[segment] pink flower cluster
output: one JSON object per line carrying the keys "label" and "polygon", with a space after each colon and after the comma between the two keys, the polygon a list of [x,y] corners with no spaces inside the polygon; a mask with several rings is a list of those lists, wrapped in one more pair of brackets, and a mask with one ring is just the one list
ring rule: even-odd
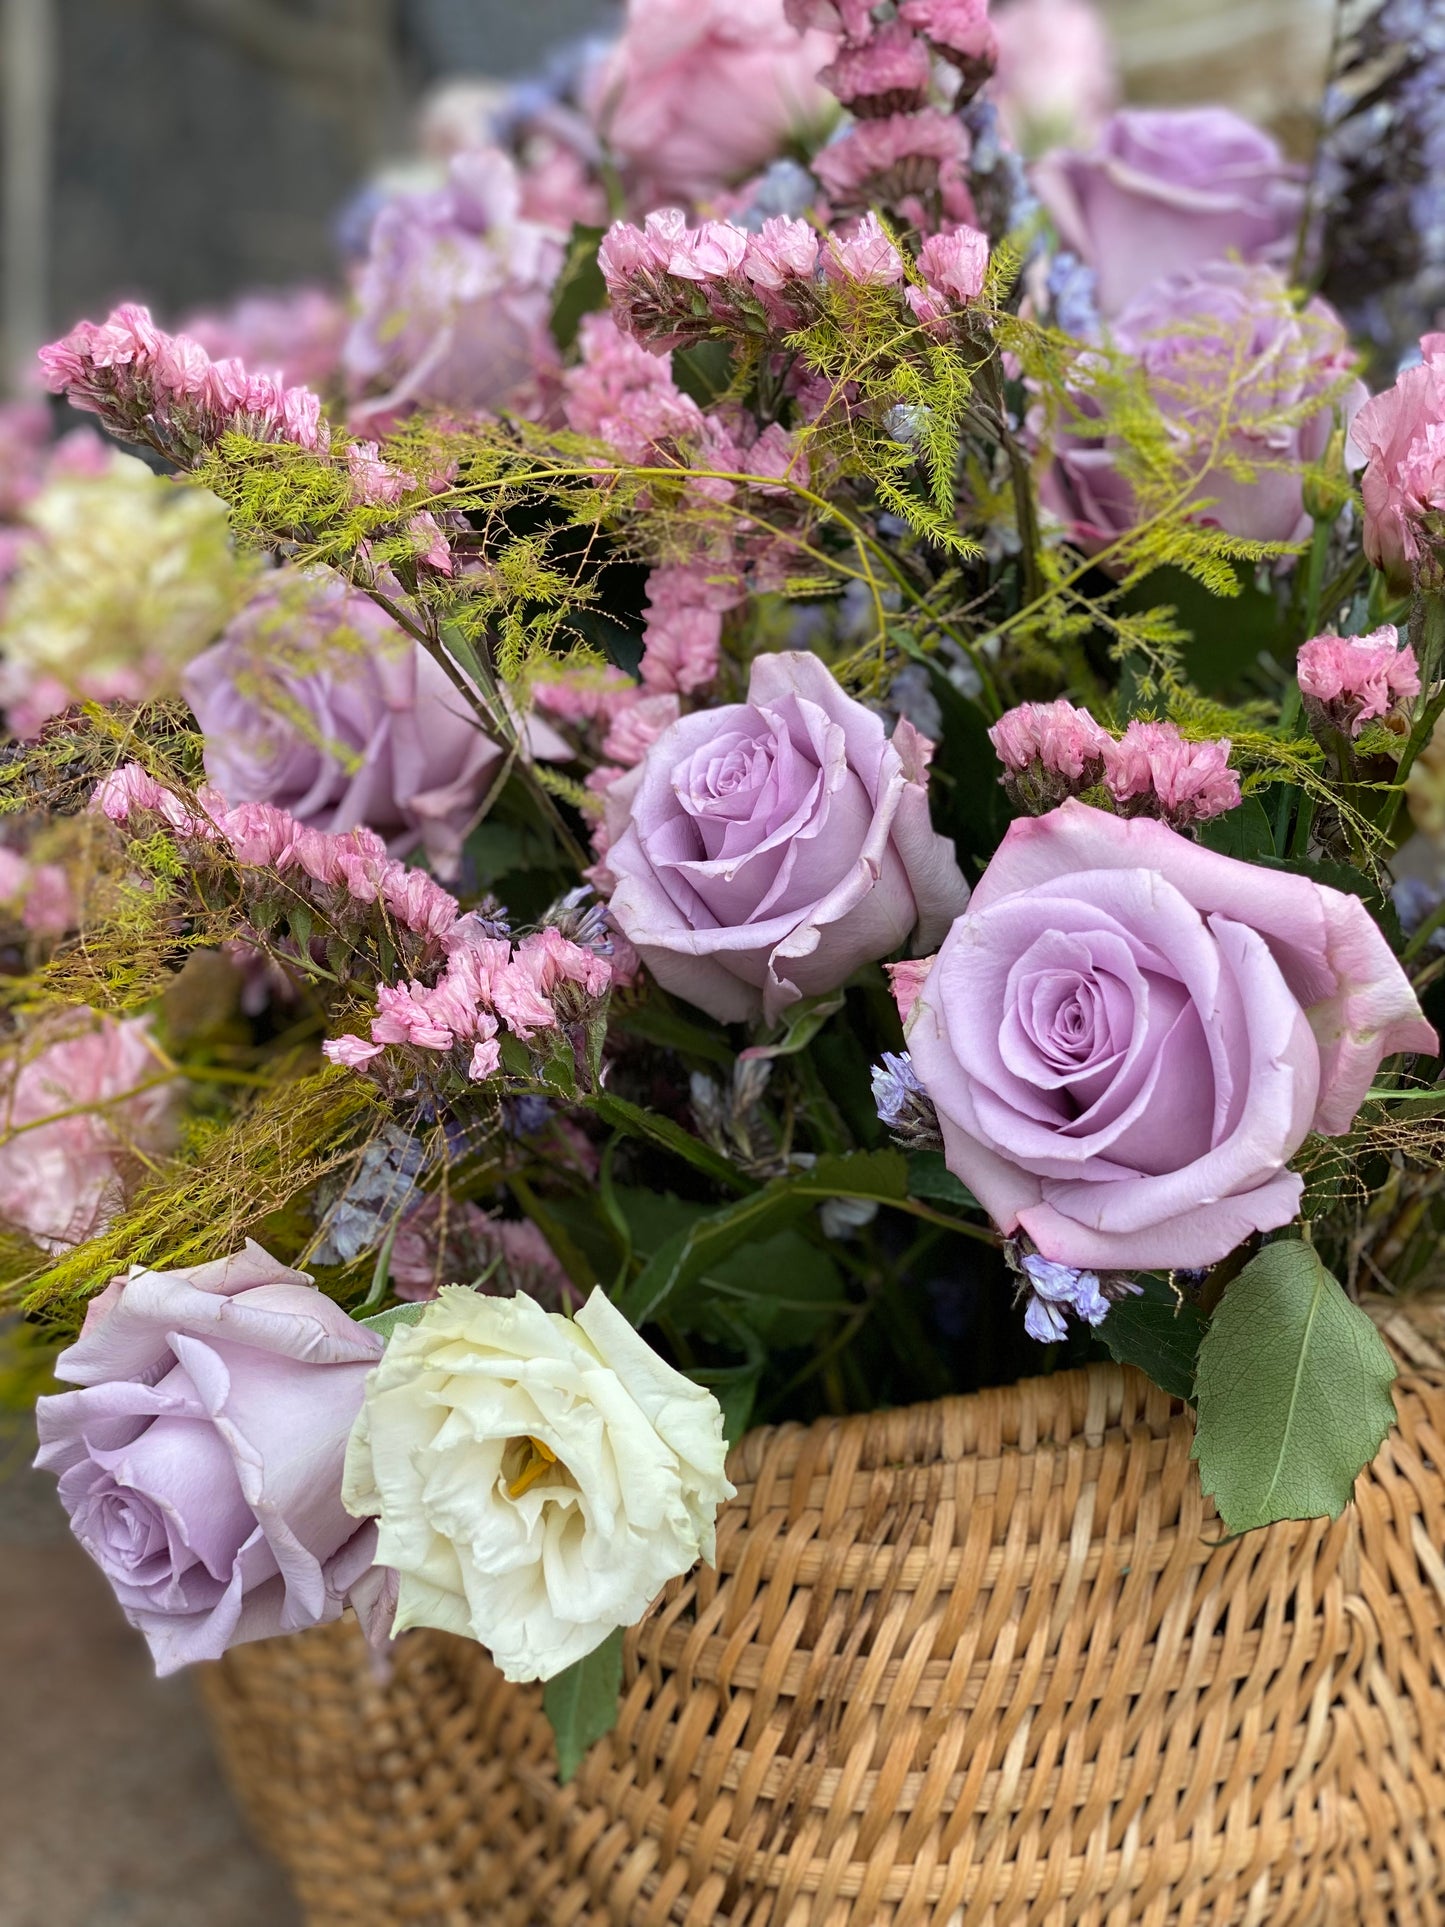
{"label": "pink flower cluster", "polygon": [[1105,753],[1105,785],[1124,816],[1156,816],[1178,831],[1238,807],[1242,799],[1238,775],[1228,767],[1229,739],[1188,742],[1171,722],[1130,721],[1121,740],[1110,743]]}
{"label": "pink flower cluster", "polygon": [[58,937],[76,925],[77,912],[67,873],[61,866],[51,863],[33,864],[14,850],[0,846],[0,905],[18,910],[23,929],[39,937]]}
{"label": "pink flower cluster", "polygon": [[1401,648],[1397,628],[1388,624],[1366,635],[1345,637],[1326,633],[1303,644],[1297,655],[1297,678],[1312,722],[1357,737],[1368,721],[1385,717],[1395,705],[1413,700],[1422,691],[1417,657],[1408,642]]}
{"label": "pink flower cluster", "polygon": [[[38,351],[50,391],[64,395],[73,406],[98,415],[106,428],[120,439],[148,444],[179,467],[189,469],[229,430],[261,442],[287,442],[324,454],[331,450],[331,435],[317,395],[304,387],[286,387],[279,376],[249,373],[235,357],[214,362],[197,340],[159,330],[145,307],[123,303],[102,325],[83,321],[64,338]],[[349,444],[341,455],[357,504],[392,508],[415,481],[383,460],[375,443]],[[419,561],[442,573],[451,574],[452,562],[445,536],[430,513],[409,516],[405,526],[420,544]]]}
{"label": "pink flower cluster", "polygon": [[65,395],[73,406],[99,416],[109,431],[120,439],[149,443],[180,467],[189,467],[228,430],[237,430],[258,441],[286,441],[311,449],[325,448],[330,441],[319,398],[307,388],[287,388],[277,376],[250,374],[238,359],[213,360],[197,340],[158,329],[145,306],[122,303],[102,325],[84,321],[59,341],[41,348],[39,355],[50,391]]}
{"label": "pink flower cluster", "polygon": [[412,1302],[434,1299],[441,1284],[483,1282],[482,1288],[497,1292],[523,1291],[550,1310],[575,1311],[581,1297],[534,1222],[493,1218],[475,1202],[445,1199],[429,1193],[403,1219],[392,1250],[389,1278],[397,1297]]}
{"label": "pink flower cluster", "polygon": [[856,213],[880,203],[924,233],[933,231],[945,223],[975,220],[976,212],[965,174],[972,144],[963,122],[937,108],[928,107],[916,112],[857,122],[815,157],[814,170],[837,214]]}
{"label": "pink flower cluster", "polygon": [[[657,351],[689,344],[723,330],[755,334],[782,332],[801,326],[817,313],[816,289],[821,247],[819,234],[806,222],[776,215],[755,235],[724,221],[709,221],[690,229],[682,209],[668,208],[649,214],[641,228],[616,221],[603,239],[598,257],[618,327]],[[837,272],[847,276],[850,265],[840,258]]]}
{"label": "pink flower cluster", "polygon": [[1382,570],[1397,590],[1407,589],[1422,562],[1445,551],[1445,334],[1434,333],[1421,338],[1422,362],[1405,370],[1391,388],[1365,402],[1349,428],[1351,443],[1368,461],[1362,480],[1365,550],[1374,566]]}
{"label": "pink flower cluster", "polygon": [[920,322],[934,331],[946,325],[952,317],[982,293],[989,261],[989,241],[984,233],[964,224],[927,238],[920,249],[917,264],[926,285],[921,289],[909,286],[904,297]]}
{"label": "pink flower cluster", "polygon": [[1154,815],[1180,830],[1236,807],[1241,801],[1239,778],[1227,765],[1231,745],[1227,739],[1189,742],[1172,723],[1132,721],[1117,741],[1086,711],[1062,699],[1048,704],[1025,703],[1005,713],[988,733],[1005,771],[1002,781],[1014,803],[1036,815],[1102,783],[1124,816]]}
{"label": "pink flower cluster", "polygon": [[704,415],[698,404],[675,385],[667,352],[651,352],[604,314],[590,314],[583,319],[579,336],[581,359],[563,378],[563,409],[568,426],[576,433],[606,442],[624,461],[655,466],[666,452],[681,443],[700,441],[704,432]]}
{"label": "pink flower cluster", "polygon": [[315,883],[360,906],[380,905],[399,925],[425,940],[444,941],[459,920],[459,903],[427,874],[388,856],[384,840],[363,826],[337,835],[302,825],[290,812],[267,803],[253,802],[231,807],[209,786],[198,793],[199,812],[138,765],[129,763],[99,782],[89,806],[120,825],[138,815],[156,814],[181,837],[206,845],[224,839],[241,869],[262,869],[280,874],[297,870]]}
{"label": "pink flower cluster", "polygon": [[370,1041],[349,1033],[322,1046],[330,1062],[360,1069],[370,1064],[390,1046],[402,1045],[439,1053],[470,1046],[466,1075],[473,1081],[485,1081],[500,1069],[499,1018],[522,1042],[530,1041],[537,1031],[555,1029],[584,1020],[607,994],[614,976],[608,959],[549,926],[512,945],[508,938],[492,935],[476,917],[462,918],[444,939],[448,960],[436,984],[429,987],[415,980],[378,989],[378,1012],[370,1027]]}

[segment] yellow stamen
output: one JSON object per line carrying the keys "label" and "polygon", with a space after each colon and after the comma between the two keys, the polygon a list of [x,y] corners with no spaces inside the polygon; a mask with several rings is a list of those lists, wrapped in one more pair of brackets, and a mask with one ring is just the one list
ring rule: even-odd
{"label": "yellow stamen", "polygon": [[532,1455],[517,1477],[508,1486],[508,1495],[514,1499],[519,1498],[545,1475],[551,1466],[557,1464],[557,1456],[544,1442],[528,1435],[526,1441]]}

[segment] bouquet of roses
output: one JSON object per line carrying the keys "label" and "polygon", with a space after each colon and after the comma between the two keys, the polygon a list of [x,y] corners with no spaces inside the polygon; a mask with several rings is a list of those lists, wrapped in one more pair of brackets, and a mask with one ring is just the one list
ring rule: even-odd
{"label": "bouquet of roses", "polygon": [[[728,1447],[749,1424],[896,1405],[1112,1355],[1196,1408],[1199,1471],[1228,1532],[1341,1510],[1392,1421],[1391,1363],[1358,1294],[1431,1282],[1445,1213],[1438,1048],[1445,900],[1445,337],[1370,400],[1344,320],[1322,295],[1340,182],[1307,183],[1268,137],[1223,110],[1115,113],[1092,19],[1071,0],[1023,0],[993,23],[982,0],[635,0],[622,39],[515,96],[485,145],[463,129],[444,176],[379,201],[348,294],[252,302],[173,334],[131,305],[42,351],[48,386],[180,479],[16,406],[3,423],[4,987],[8,1106],[0,1162],[12,1391],[39,1390],[40,1462],[162,1671],[356,1608],[378,1644],[423,1625],[481,1640],[510,1679],[615,1681],[620,1633],[713,1546]],[[1075,49],[1039,73],[1038,35]]]}

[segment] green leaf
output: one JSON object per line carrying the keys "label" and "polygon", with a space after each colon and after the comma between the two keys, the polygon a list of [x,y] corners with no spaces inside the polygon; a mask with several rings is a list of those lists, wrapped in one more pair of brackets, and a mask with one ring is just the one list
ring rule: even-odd
{"label": "green leaf", "polygon": [[981,1210],[979,1203],[962,1183],[947,1167],[943,1153],[936,1151],[920,1151],[908,1155],[908,1195],[919,1200],[948,1203],[970,1210]]}
{"label": "green leaf", "polygon": [[550,321],[550,331],[557,346],[565,352],[576,340],[583,315],[607,306],[607,289],[598,260],[598,250],[605,233],[603,228],[577,223],[569,236],[566,259],[555,286]]}
{"label": "green leaf", "polygon": [[618,1306],[637,1329],[656,1317],[676,1295],[739,1248],[771,1237],[821,1202],[834,1197],[865,1199],[881,1203],[898,1202],[907,1197],[907,1162],[900,1152],[890,1151],[820,1157],[812,1168],[775,1179],[752,1195],[700,1218],[668,1239],[622,1295]]}
{"label": "green leaf", "polygon": [[752,1181],[716,1152],[667,1117],[652,1112],[604,1090],[583,1100],[604,1123],[630,1136],[645,1139],[681,1158],[719,1183],[736,1192],[753,1189]]}
{"label": "green leaf", "polygon": [[1198,1353],[1208,1322],[1195,1302],[1179,1298],[1162,1277],[1146,1276],[1138,1280],[1142,1291],[1113,1304],[1097,1333],[1117,1363],[1135,1365],[1166,1392],[1187,1400],[1193,1399]]}
{"label": "green leaf", "polygon": [[1199,826],[1196,833],[1199,842],[1206,848],[1245,861],[1273,858],[1275,851],[1273,830],[1268,815],[1256,797],[1248,796],[1236,807]]}
{"label": "green leaf", "polygon": [[1355,1306],[1307,1243],[1287,1239],[1267,1246],[1230,1283],[1200,1348],[1196,1381],[1198,1424],[1194,1450],[1206,1494],[1213,1494],[1226,1529],[1233,1534],[1286,1518],[1339,1517],[1359,1472],[1374,1456],[1396,1416],[1389,1389],[1396,1370],[1370,1318]]}
{"label": "green leaf", "polygon": [[387,1342],[398,1329],[417,1324],[427,1308],[426,1301],[401,1304],[357,1321],[367,1328],[378,1333]]}
{"label": "green leaf", "polygon": [[749,1047],[741,1053],[741,1061],[768,1060],[796,1054],[810,1043],[830,1017],[843,1007],[846,998],[841,990],[828,994],[804,999],[788,1012],[781,1036],[776,1042]]}
{"label": "green leaf", "polygon": [[611,1027],[678,1053],[683,1058],[692,1057],[730,1071],[734,1060],[734,1052],[721,1032],[715,1034],[699,1023],[682,1015],[655,993],[636,1006],[626,1007],[620,1004],[608,1012]]}
{"label": "green leaf", "polygon": [[542,1702],[554,1734],[560,1783],[567,1784],[575,1775],[588,1749],[615,1727],[622,1682],[623,1629],[617,1627],[596,1649],[546,1682]]}

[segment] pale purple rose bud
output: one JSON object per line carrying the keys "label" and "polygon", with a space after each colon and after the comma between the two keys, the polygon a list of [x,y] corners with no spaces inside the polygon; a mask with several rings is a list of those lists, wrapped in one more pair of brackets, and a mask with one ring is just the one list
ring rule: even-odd
{"label": "pale purple rose bud", "polygon": [[135,1268],[90,1303],[80,1338],[56,1361],[56,1375],[80,1388],[38,1401],[39,1468],[56,1473],[73,1532],[109,1581],[129,1622],[145,1635],[160,1675],[200,1660],[214,1660],[234,1645],[335,1620],[372,1569],[376,1529],[353,1519],[340,1503],[345,1444],[383,1343],[317,1290],[311,1281],[249,1242],[243,1251],[215,1263],[162,1273]]}
{"label": "pale purple rose bud", "polygon": [[1173,723],[1130,721],[1122,739],[1109,743],[1105,751],[1105,784],[1125,816],[1154,815],[1178,831],[1236,808],[1242,800],[1238,775],[1228,768],[1229,739],[1187,742]]}
{"label": "pale purple rose bud", "polygon": [[846,695],[821,660],[803,651],[760,655],[752,665],[748,703],[717,706],[685,716],[652,744],[640,766],[617,779],[605,793],[614,920],[661,985],[724,1021],[777,1015],[798,997],[834,990],[858,967],[898,949],[915,929],[924,948],[940,934],[968,897],[950,847],[929,824],[924,740],[902,720],[889,740],[881,717]]}
{"label": "pale purple rose bud", "polygon": [[1304,205],[1304,169],[1287,161],[1271,136],[1224,107],[1182,109],[1129,108],[1119,111],[1106,125],[1092,154],[1052,151],[1036,164],[1034,182],[1067,247],[1096,271],[1098,308],[1106,317],[1118,314],[1151,283],[1233,255],[1248,263],[1264,260],[1287,267]]}
{"label": "pale purple rose bud", "polygon": [[1327,633],[1302,644],[1297,656],[1297,677],[1310,719],[1356,738],[1368,721],[1385,717],[1391,709],[1420,695],[1421,683],[1415,652],[1408,642],[1401,648],[1397,627],[1387,624],[1365,636],[1342,637]]}
{"label": "pale purple rose bud", "polygon": [[1297,1215],[1303,1180],[1287,1166],[1309,1134],[1348,1131],[1382,1061],[1396,1051],[1437,1052],[1439,1040],[1363,900],[1294,875],[1227,858],[1148,818],[1129,821],[1071,799],[1044,817],[1014,821],[942,947],[905,1028],[912,1064],[938,1111],[948,1165],[1007,1235],[1023,1230],[1044,1258],[1090,1271],[1193,1268],[1214,1264],[1253,1233],[1281,1228]]}
{"label": "pale purple rose bud", "polygon": [[1026,1332],[1041,1343],[1056,1342],[1066,1336],[1066,1310],[1093,1327],[1103,1322],[1111,1303],[1102,1293],[1099,1276],[1093,1271],[1075,1269],[1032,1253],[1023,1257],[1020,1264],[1028,1282],[1029,1296],[1023,1320]]}

